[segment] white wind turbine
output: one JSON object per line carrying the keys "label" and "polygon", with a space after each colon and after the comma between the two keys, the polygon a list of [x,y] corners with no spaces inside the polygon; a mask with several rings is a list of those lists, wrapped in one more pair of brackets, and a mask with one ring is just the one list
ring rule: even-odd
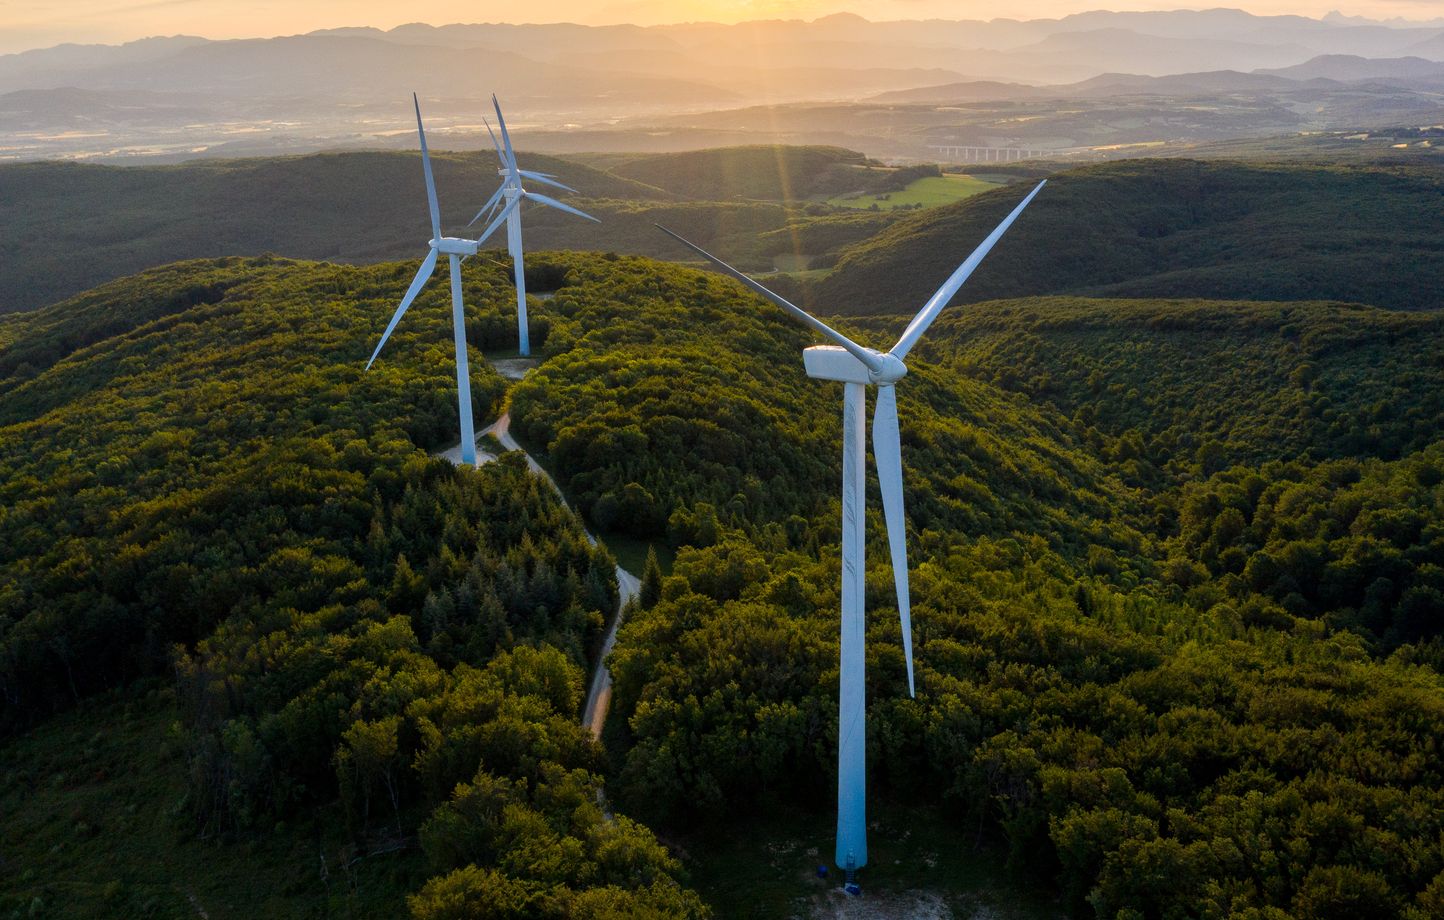
{"label": "white wind turbine", "polygon": [[480,245],[497,227],[503,218],[498,217],[476,241],[441,235],[439,208],[429,154],[417,98],[413,93],[432,230],[430,250],[390,321],[366,366],[368,371],[401,318],[433,274],[440,254],[447,254],[449,259],[452,300],[452,313],[461,443],[461,461],[475,466],[475,441],[470,389],[460,265],[464,259],[476,254]]}
{"label": "white wind turbine", "polygon": [[473,224],[487,214],[494,211],[504,197],[508,202],[499,219],[506,218],[508,252],[513,260],[519,331],[519,352],[523,357],[530,354],[526,299],[521,218],[519,206],[523,200],[531,200],[597,222],[597,218],[546,195],[528,191],[521,185],[524,178],[571,192],[575,190],[557,181],[553,175],[519,168],[506,125],[495,95],[493,101],[504,145],[498,144],[494,132],[492,139],[501,163],[498,173],[504,178],[500,186],[472,220]]}
{"label": "white wind turbine", "polygon": [[865,772],[864,584],[865,492],[865,387],[870,384],[878,387],[873,428],[873,442],[896,588],[910,695],[915,693],[898,416],[894,385],[907,373],[904,358],[1000,238],[1043,187],[1041,181],[925,303],[890,352],[885,354],[859,345],[729,265],[672,232],[658,227],[752,290],[781,307],[795,319],[838,344],[806,347],[803,362],[810,377],[844,382],[843,431],[841,635],[837,842],[834,862],[850,874],[867,863]]}

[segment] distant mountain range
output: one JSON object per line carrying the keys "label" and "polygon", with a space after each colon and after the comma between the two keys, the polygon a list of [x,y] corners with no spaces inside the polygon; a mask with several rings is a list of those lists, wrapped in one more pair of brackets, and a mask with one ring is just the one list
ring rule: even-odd
{"label": "distant mountain range", "polygon": [[215,41],[189,36],[146,39],[119,46],[71,45],[0,56],[0,158],[19,158],[262,153],[385,144],[388,136],[408,130],[407,96],[419,91],[442,137],[449,128],[485,144],[480,118],[490,92],[502,94],[522,129],[585,127],[654,115],[809,101],[954,102],[1128,93],[1228,93],[1278,89],[1263,78],[1434,82],[1444,51],[1444,27],[1376,23],[1340,17],[1257,16],[1235,10],[1140,13],[1095,12],[1044,20],[874,22],[846,13],[819,19],[646,27],[494,24],[344,28],[270,39]]}
{"label": "distant mountain range", "polygon": [[1404,49],[1408,54],[1420,56],[1434,60],[1444,60],[1444,30],[1438,34],[1419,42]]}
{"label": "distant mountain range", "polygon": [[1351,55],[1323,55],[1294,66],[1270,70],[1258,70],[1258,74],[1271,74],[1297,80],[1327,79],[1342,82],[1351,82],[1384,79],[1437,82],[1444,78],[1444,62],[1413,56],[1390,58],[1367,58]]}
{"label": "distant mountain range", "polygon": [[1366,58],[1353,55],[1321,55],[1288,67],[1241,72],[1234,70],[1217,70],[1157,76],[1125,73],[1105,73],[1076,83],[1042,86],[992,81],[969,81],[886,92],[874,96],[871,101],[902,104],[945,104],[954,102],[1102,97],[1147,94],[1167,96],[1278,92],[1339,88],[1352,84],[1384,82],[1428,92],[1444,87],[1444,63],[1413,56],[1394,58]]}
{"label": "distant mountain range", "polygon": [[[1211,10],[1149,13],[1092,12],[1051,20],[873,22],[846,13],[810,21],[769,21],[648,27],[553,24],[404,25],[391,30],[344,28],[271,39],[216,41],[187,36],[147,39],[119,46],[71,45],[0,56],[0,91],[82,85],[94,89],[182,90],[250,95],[335,93],[365,97],[401,83],[439,94],[458,84],[581,98],[644,88],[668,97],[708,101],[738,93],[738,87],[768,83],[765,76],[813,68],[843,72],[947,70],[970,77],[1056,83],[1114,71],[1158,76],[1195,70],[1286,68],[1321,55],[1350,54],[1363,57],[1414,56],[1444,58],[1444,27],[1401,27]],[[678,82],[676,88],[636,82],[641,75]]]}

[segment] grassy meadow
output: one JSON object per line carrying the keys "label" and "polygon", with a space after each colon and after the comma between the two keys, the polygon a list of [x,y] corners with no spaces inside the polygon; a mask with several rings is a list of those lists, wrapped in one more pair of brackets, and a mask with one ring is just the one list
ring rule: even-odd
{"label": "grassy meadow", "polygon": [[870,209],[875,205],[882,210],[890,210],[900,208],[928,208],[954,203],[996,187],[998,183],[968,175],[948,174],[941,176],[924,177],[913,181],[904,190],[869,194],[832,196],[826,199],[826,203],[835,207],[865,209]]}

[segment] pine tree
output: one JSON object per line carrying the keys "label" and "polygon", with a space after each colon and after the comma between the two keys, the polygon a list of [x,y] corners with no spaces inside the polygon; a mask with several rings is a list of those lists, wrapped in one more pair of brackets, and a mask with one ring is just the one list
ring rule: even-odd
{"label": "pine tree", "polygon": [[639,591],[639,602],[643,608],[650,608],[660,599],[662,574],[654,547],[650,545],[644,566]]}

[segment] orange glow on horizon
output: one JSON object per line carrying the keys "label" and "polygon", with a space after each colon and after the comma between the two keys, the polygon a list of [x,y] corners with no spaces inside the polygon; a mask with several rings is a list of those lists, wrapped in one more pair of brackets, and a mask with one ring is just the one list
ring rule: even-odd
{"label": "orange glow on horizon", "polygon": [[[116,43],[154,35],[192,34],[214,39],[268,37],[346,26],[369,26],[386,29],[417,20],[416,6],[378,0],[313,0],[303,4],[287,0],[14,0],[0,3],[0,53],[70,42]],[[647,25],[693,21],[735,22],[758,19],[810,19],[850,10],[873,20],[940,18],[952,19],[1049,18],[1111,6],[1094,0],[1018,0],[1005,4],[989,0],[599,0],[533,0],[525,5],[438,0],[426,6],[427,21],[437,24],[457,22],[576,22],[593,25],[628,23]],[[1349,15],[1427,19],[1444,13],[1436,0],[1255,0],[1237,5],[1261,15],[1290,13],[1318,17],[1339,8]],[[1130,0],[1117,5],[1124,10],[1206,8],[1220,4],[1151,0]]]}

